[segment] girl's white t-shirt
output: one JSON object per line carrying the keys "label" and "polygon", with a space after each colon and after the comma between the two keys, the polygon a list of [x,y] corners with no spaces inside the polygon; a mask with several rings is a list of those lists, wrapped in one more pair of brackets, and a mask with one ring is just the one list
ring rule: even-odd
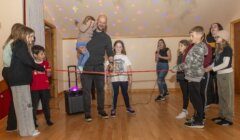
{"label": "girl's white t-shirt", "polygon": [[[114,63],[113,74],[112,72],[110,76],[111,78],[111,82],[128,81],[128,75],[127,70],[128,72],[128,66],[132,65],[130,61],[126,55],[120,54],[116,54],[114,57]],[[108,63],[110,62],[106,62],[106,65],[110,64]]]}

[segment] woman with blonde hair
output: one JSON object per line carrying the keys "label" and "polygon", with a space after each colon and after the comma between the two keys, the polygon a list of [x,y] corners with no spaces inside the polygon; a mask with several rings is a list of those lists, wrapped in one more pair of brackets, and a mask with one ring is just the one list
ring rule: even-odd
{"label": "woman with blonde hair", "polygon": [[[9,36],[5,42],[4,46],[3,47],[3,63],[4,67],[2,71],[2,75],[4,79],[8,85],[9,86],[7,75],[9,67],[10,67],[12,55],[12,51],[11,46],[13,42],[14,41],[21,36],[21,32],[23,32],[24,25],[19,23],[15,23],[12,27],[11,32]],[[15,112],[13,101],[11,98],[10,105],[7,121],[7,126],[6,130],[10,132],[11,131],[15,131],[17,128],[17,124]],[[11,92],[10,93],[11,95]]]}
{"label": "woman with blonde hair", "polygon": [[44,68],[36,64],[33,59],[29,51],[29,47],[31,47],[33,43],[34,39],[34,32],[31,28],[27,27],[24,27],[18,38],[12,43],[12,53],[11,64],[8,73],[8,80],[12,91],[13,99],[16,115],[18,127],[18,129],[20,136],[35,136],[39,134],[40,133],[39,131],[35,129],[33,118],[33,113],[32,102],[30,92],[30,84],[32,80],[32,71],[35,69],[39,71],[44,71]]}

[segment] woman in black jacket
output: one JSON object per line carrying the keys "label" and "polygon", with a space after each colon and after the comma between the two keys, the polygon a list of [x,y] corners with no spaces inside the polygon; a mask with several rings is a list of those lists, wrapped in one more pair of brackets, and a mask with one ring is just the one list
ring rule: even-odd
{"label": "woman in black jacket", "polygon": [[36,64],[33,59],[30,53],[29,48],[33,44],[34,38],[34,32],[31,28],[25,27],[23,30],[23,32],[19,38],[12,43],[12,55],[11,64],[8,72],[8,76],[9,84],[11,88],[12,92],[14,105],[16,114],[18,127],[20,135],[23,136],[35,136],[39,134],[40,133],[39,131],[35,129],[33,118],[32,108],[32,104],[30,92],[30,84],[32,80],[32,71],[35,69],[39,71],[44,71],[44,68]]}
{"label": "woman in black jacket", "polygon": [[[3,66],[4,66],[2,71],[2,75],[7,84],[10,90],[9,82],[8,79],[7,74],[8,76],[8,70],[10,66],[12,54],[11,46],[14,41],[19,38],[20,34],[25,26],[24,25],[19,23],[15,23],[12,27],[11,32],[3,47]],[[7,126],[6,130],[9,132],[18,130],[17,129],[17,123],[14,106],[13,101],[13,99],[11,98],[10,105],[7,120]],[[12,97],[11,89],[10,91],[11,96]]]}

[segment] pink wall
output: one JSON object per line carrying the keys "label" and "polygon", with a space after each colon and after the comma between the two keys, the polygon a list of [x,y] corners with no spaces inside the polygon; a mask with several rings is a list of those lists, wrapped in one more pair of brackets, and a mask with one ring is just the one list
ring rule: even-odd
{"label": "pink wall", "polygon": [[[23,1],[21,0],[1,0],[0,7],[0,43],[0,57],[2,61],[2,47],[3,45],[10,33],[12,25],[15,23],[23,23]],[[2,71],[3,64],[1,60],[0,63],[0,71]],[[0,75],[0,80],[2,80],[2,75]]]}

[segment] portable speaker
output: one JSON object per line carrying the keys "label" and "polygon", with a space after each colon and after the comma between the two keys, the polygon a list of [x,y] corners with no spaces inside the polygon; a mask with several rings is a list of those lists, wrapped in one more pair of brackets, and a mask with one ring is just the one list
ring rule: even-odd
{"label": "portable speaker", "polygon": [[[65,109],[67,113],[67,114],[71,115],[69,114],[74,114],[84,112],[83,99],[83,94],[82,90],[78,88],[77,79],[77,67],[75,65],[72,65],[68,66],[68,78],[69,90],[64,91],[65,103]],[[74,68],[75,80],[75,86],[71,87],[70,69],[73,68]]]}
{"label": "portable speaker", "polygon": [[76,91],[64,91],[65,101],[65,107],[67,114],[74,114],[84,112],[83,100],[82,91],[80,90]]}

